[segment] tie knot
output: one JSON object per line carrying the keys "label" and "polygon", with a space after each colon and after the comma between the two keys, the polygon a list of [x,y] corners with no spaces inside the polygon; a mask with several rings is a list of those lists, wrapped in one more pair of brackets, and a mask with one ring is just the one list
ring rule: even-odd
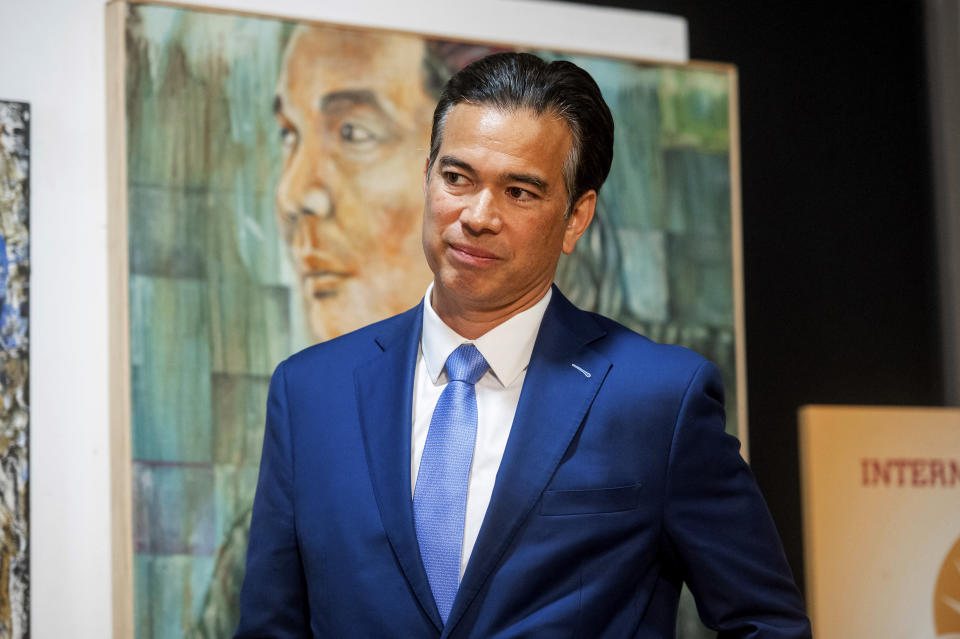
{"label": "tie knot", "polygon": [[455,349],[448,358],[446,362],[446,369],[450,381],[461,381],[474,385],[485,373],[489,366],[479,350],[472,344],[463,344]]}

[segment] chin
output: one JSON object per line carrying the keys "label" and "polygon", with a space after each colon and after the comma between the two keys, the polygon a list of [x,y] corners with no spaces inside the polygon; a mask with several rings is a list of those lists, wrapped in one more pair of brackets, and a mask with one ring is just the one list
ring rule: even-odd
{"label": "chin", "polygon": [[465,298],[479,300],[486,299],[496,287],[491,285],[490,278],[480,274],[451,269],[448,273],[441,275],[440,282],[445,290],[456,294]]}
{"label": "chin", "polygon": [[370,270],[356,277],[351,278],[320,296],[314,295],[312,289],[304,287],[302,291],[309,328],[314,339],[318,341],[328,340],[407,310],[419,302],[431,278],[423,263],[412,266],[394,267]]}
{"label": "chin", "polygon": [[384,298],[381,291],[357,281],[355,285],[347,285],[319,296],[309,295],[305,296],[305,305],[309,327],[313,338],[317,341],[326,341],[386,318],[409,307],[399,304],[391,304],[390,298]]}
{"label": "chin", "polygon": [[312,297],[306,300],[309,327],[314,341],[325,341],[359,328],[368,323],[365,319],[369,314],[366,309],[361,308],[348,304],[336,294],[317,299]]}

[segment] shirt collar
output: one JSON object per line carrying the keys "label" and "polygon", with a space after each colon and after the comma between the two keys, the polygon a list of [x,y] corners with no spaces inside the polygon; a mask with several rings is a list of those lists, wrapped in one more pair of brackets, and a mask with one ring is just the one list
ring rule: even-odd
{"label": "shirt collar", "polygon": [[473,343],[486,360],[495,376],[504,387],[512,385],[528,365],[542,320],[552,295],[552,286],[534,306],[515,315],[475,340],[465,339],[444,323],[432,307],[431,298],[433,286],[432,281],[425,294],[421,340],[421,349],[428,375],[434,384],[439,383],[448,357],[460,344]]}

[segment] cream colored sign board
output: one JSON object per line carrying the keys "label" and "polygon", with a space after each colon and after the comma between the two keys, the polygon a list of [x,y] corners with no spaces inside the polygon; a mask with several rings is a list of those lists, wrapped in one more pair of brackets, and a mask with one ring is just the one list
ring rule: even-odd
{"label": "cream colored sign board", "polygon": [[960,409],[809,406],[800,410],[800,440],[805,530],[807,596],[809,611],[816,639],[960,639]]}

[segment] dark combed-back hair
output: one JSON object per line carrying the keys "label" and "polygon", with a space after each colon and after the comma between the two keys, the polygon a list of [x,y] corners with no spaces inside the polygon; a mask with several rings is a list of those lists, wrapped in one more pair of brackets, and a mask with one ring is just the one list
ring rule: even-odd
{"label": "dark combed-back hair", "polygon": [[430,143],[429,166],[431,171],[439,151],[446,119],[453,106],[460,103],[493,107],[505,111],[524,109],[539,115],[549,114],[562,118],[568,126],[572,137],[572,148],[564,164],[563,171],[568,200],[568,213],[583,194],[592,189],[598,191],[609,173],[613,155],[613,118],[596,82],[586,71],[568,61],[546,62],[532,54],[511,52],[493,54],[469,64],[450,78],[443,90],[434,113]]}

